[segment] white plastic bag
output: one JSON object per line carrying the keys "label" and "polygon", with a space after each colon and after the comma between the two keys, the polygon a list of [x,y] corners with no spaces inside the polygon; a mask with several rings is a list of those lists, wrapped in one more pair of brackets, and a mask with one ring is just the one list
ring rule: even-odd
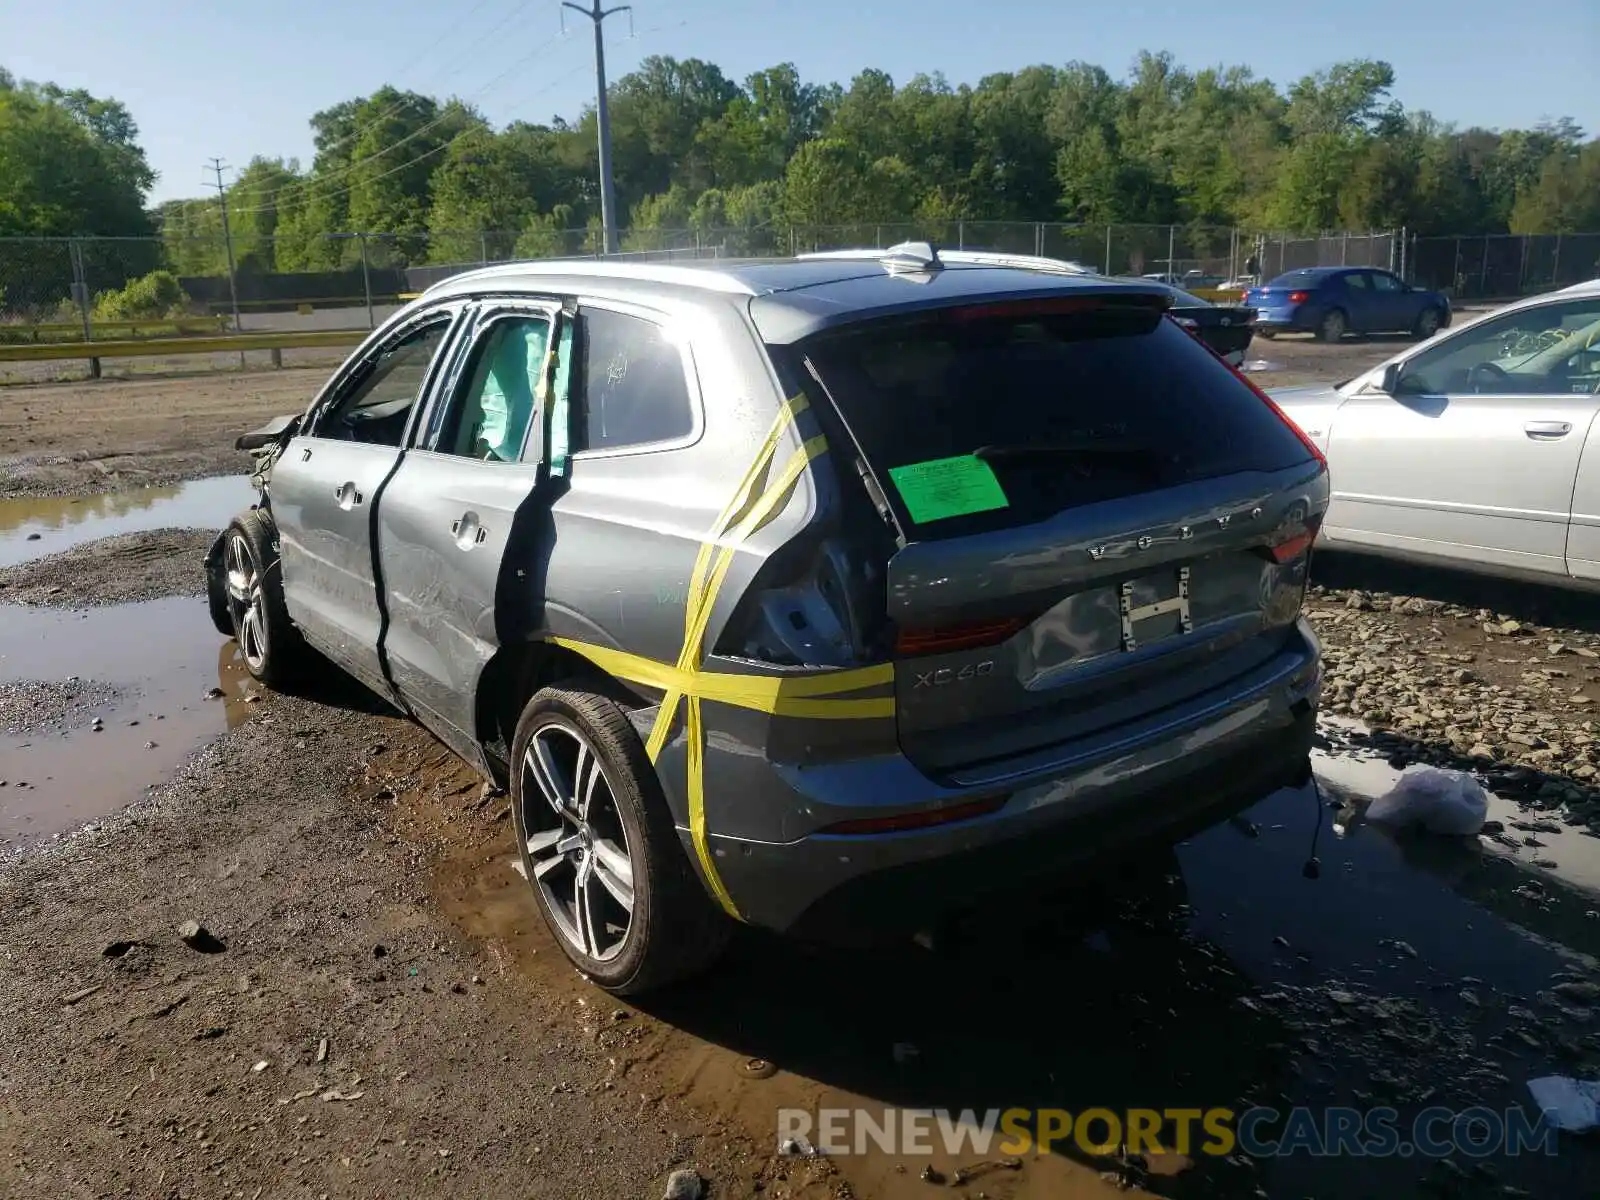
{"label": "white plastic bag", "polygon": [[1478,833],[1487,817],[1488,797],[1481,785],[1469,773],[1414,764],[1405,768],[1395,786],[1368,806],[1366,820],[1398,827],[1420,826],[1431,832],[1445,835],[1466,836]]}
{"label": "white plastic bag", "polygon": [[1600,1101],[1600,1081],[1580,1081],[1558,1075],[1530,1080],[1527,1085],[1536,1103],[1554,1128],[1575,1132],[1579,1132],[1594,1128],[1600,1121],[1597,1105]]}

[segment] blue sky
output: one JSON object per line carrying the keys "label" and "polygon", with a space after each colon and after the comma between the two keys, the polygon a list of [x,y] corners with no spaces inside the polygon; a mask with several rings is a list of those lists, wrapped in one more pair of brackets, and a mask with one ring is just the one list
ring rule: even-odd
{"label": "blue sky", "polygon": [[[1545,117],[1571,115],[1593,136],[1600,134],[1600,0],[1542,0],[1528,7],[1492,0],[1418,4],[1395,0],[1342,0],[1337,4],[1219,4],[1209,0],[1013,0],[1007,5],[920,0],[635,0],[633,40],[625,13],[607,20],[608,68],[613,79],[651,53],[708,58],[734,78],[788,59],[811,81],[845,81],[865,66],[881,67],[900,83],[920,71],[942,70],[954,84],[1037,62],[1091,61],[1121,77],[1137,51],[1167,49],[1188,67],[1241,62],[1280,84],[1344,58],[1381,57],[1396,66],[1398,99],[1460,125],[1527,126]],[[159,179],[152,200],[199,194],[202,163],[213,154],[241,167],[254,154],[311,159],[310,113],[385,84],[471,100],[495,122],[577,114],[593,96],[592,41],[584,21],[561,38],[557,0],[279,0],[275,6],[221,2],[207,6],[168,0],[0,0],[0,63],[15,75],[113,95],[129,105]]]}

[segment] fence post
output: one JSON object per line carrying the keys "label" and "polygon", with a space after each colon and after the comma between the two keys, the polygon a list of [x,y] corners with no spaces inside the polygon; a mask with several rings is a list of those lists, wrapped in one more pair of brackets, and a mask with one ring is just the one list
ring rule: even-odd
{"label": "fence post", "polygon": [[1035,223],[1035,255],[1043,258],[1044,240],[1044,228],[1043,223]]}
{"label": "fence post", "polygon": [[958,249],[964,250],[964,219],[958,221]]}
{"label": "fence post", "polygon": [[359,244],[366,306],[369,325],[369,330],[375,328],[375,324],[366,241],[366,234],[362,232],[357,234]]}
{"label": "fence post", "polygon": [[1561,243],[1562,234],[1557,233],[1554,247],[1552,273],[1550,281],[1552,285],[1559,283],[1559,267]]}
{"label": "fence post", "polygon": [[1348,231],[1343,231],[1341,241],[1341,266],[1348,265],[1348,251],[1349,235]]}
{"label": "fence post", "polygon": [[1488,297],[1487,277],[1490,237],[1486,234],[1484,238],[1484,247],[1481,261],[1480,278],[1480,296]]}
{"label": "fence post", "polygon": [[487,247],[487,237],[485,231],[480,230],[480,265],[488,266]]}
{"label": "fence post", "polygon": [[1108,223],[1106,228],[1105,245],[1105,262],[1104,273],[1108,276],[1112,274],[1112,239],[1114,226]]}
{"label": "fence post", "polygon": [[1167,276],[1170,281],[1175,274],[1175,226],[1169,223],[1169,241],[1167,261]]}
{"label": "fence post", "polygon": [[[87,349],[92,339],[90,306],[86,267],[83,257],[81,243],[78,239],[68,239],[69,253],[74,279],[73,290],[79,306],[84,340]],[[88,359],[90,377],[96,379],[101,378],[101,363],[99,357],[91,355]]]}

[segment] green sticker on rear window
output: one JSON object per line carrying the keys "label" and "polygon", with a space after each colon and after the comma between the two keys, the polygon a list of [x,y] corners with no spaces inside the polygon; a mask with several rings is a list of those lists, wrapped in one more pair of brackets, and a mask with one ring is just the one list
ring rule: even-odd
{"label": "green sticker on rear window", "polygon": [[1008,507],[1009,502],[994,473],[987,463],[973,455],[961,455],[890,468],[889,474],[913,521],[918,524]]}

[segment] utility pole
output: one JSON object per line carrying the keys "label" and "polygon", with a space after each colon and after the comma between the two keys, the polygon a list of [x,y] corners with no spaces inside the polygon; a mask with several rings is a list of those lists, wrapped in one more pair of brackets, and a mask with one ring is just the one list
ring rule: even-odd
{"label": "utility pole", "polygon": [[619,249],[615,196],[611,168],[611,150],[602,25],[605,18],[615,13],[629,11],[631,32],[631,5],[626,4],[603,9],[599,0],[592,0],[588,8],[568,0],[563,0],[562,7],[572,9],[591,20],[594,27],[597,100],[598,151],[604,248],[605,253],[616,254]]}
{"label": "utility pole", "polygon": [[[215,178],[215,186],[218,190],[228,269],[228,279],[229,283],[234,333],[241,332],[239,308],[235,278],[235,263],[226,200],[225,187],[222,176],[223,171],[231,168],[214,156],[206,169],[213,171]],[[241,364],[244,356],[241,351]]]}

